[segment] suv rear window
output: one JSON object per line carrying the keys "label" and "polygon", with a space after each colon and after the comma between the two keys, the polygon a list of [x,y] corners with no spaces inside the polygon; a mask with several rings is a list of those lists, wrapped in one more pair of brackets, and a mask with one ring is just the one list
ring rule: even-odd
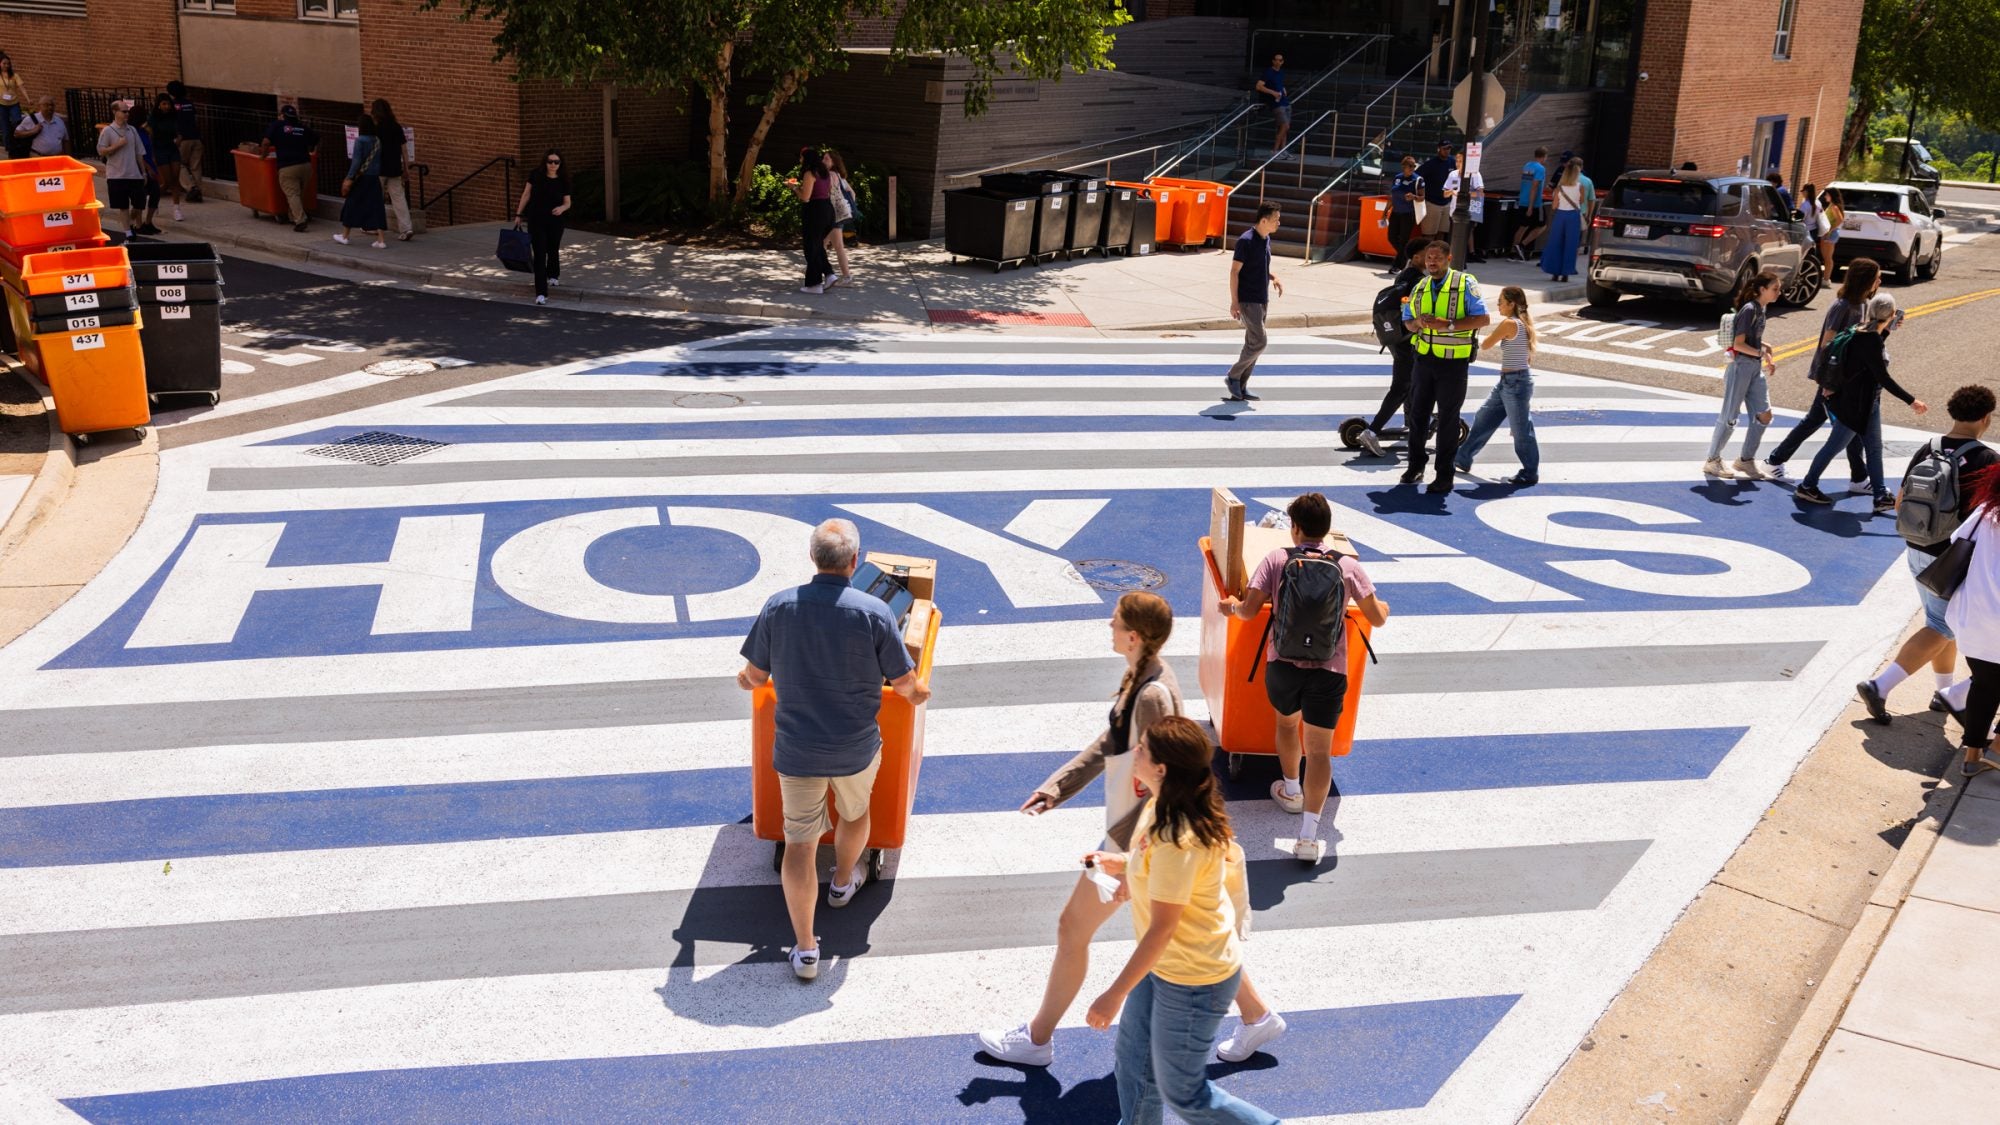
{"label": "suv rear window", "polygon": [[1636,178],[1618,181],[1614,186],[1610,206],[1615,209],[1640,211],[1700,217],[1714,214],[1716,193],[1707,183],[1667,179]]}
{"label": "suv rear window", "polygon": [[1847,211],[1864,212],[1902,212],[1904,200],[1902,193],[1882,190],[1862,190],[1840,189],[1840,196]]}

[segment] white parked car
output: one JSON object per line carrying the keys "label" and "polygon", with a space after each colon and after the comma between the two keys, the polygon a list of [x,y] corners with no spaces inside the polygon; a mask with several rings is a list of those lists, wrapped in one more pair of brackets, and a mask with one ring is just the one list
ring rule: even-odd
{"label": "white parked car", "polygon": [[1838,182],[1828,186],[1838,192],[1846,214],[1834,252],[1836,269],[1855,258],[1868,257],[1906,284],[1918,278],[1927,280],[1936,276],[1942,263],[1944,230],[1939,223],[1946,213],[1927,202],[1920,188],[1907,184]]}

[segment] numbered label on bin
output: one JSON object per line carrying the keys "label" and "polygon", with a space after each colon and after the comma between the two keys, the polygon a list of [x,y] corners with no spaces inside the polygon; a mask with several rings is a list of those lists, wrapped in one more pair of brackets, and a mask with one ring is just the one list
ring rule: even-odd
{"label": "numbered label on bin", "polygon": [[73,332],[101,328],[101,321],[97,315],[87,316],[71,317],[67,319],[67,330]]}
{"label": "numbered label on bin", "polygon": [[184,304],[177,305],[162,305],[157,307],[158,314],[164,319],[191,319],[190,307]]}
{"label": "numbered label on bin", "polygon": [[55,228],[73,225],[74,220],[70,211],[51,211],[44,214],[44,222],[45,228]]}
{"label": "numbered label on bin", "polygon": [[76,274],[65,274],[62,279],[62,286],[63,290],[92,289],[96,288],[94,273],[78,273]]}
{"label": "numbered label on bin", "polygon": [[88,309],[95,309],[99,307],[99,298],[96,292],[65,294],[65,311],[76,311]]}
{"label": "numbered label on bin", "polygon": [[184,303],[186,299],[186,286],[160,286],[155,288],[154,295],[155,301],[159,303]]}
{"label": "numbered label on bin", "polygon": [[71,337],[73,351],[82,351],[102,348],[106,345],[102,332],[86,332]]}
{"label": "numbered label on bin", "polygon": [[163,280],[171,280],[175,279],[184,280],[188,278],[188,268],[186,264],[163,263],[158,266],[158,277]]}
{"label": "numbered label on bin", "polygon": [[39,193],[47,193],[61,191],[65,185],[65,177],[57,176],[38,177],[35,182],[35,190]]}

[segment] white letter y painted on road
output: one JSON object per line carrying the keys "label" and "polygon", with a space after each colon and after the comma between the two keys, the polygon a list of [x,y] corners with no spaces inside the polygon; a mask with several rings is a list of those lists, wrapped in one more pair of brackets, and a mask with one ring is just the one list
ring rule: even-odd
{"label": "white letter y painted on road", "polygon": [[843,510],[925,540],[985,565],[1014,606],[1024,608],[1100,603],[1097,593],[1067,573],[1067,559],[1037,550],[917,503],[838,504]]}
{"label": "white letter y painted on road", "polygon": [[380,596],[370,631],[375,634],[469,631],[472,627],[483,519],[479,514],[402,518],[387,561],[273,567],[269,564],[286,524],[208,524],[198,527],[128,642],[129,648],[231,643],[255,593],[267,590],[380,586]]}

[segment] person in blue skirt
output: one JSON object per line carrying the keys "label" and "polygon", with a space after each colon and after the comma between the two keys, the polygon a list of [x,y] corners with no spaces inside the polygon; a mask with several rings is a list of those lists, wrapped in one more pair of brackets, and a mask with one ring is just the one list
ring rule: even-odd
{"label": "person in blue skirt", "polygon": [[358,122],[358,135],[342,188],[345,199],[341,211],[342,232],[332,237],[338,243],[347,245],[353,230],[359,229],[373,236],[372,247],[379,250],[387,247],[381,236],[387,224],[383,194],[380,178],[381,147],[374,119],[363,113]]}
{"label": "person in blue skirt", "polygon": [[1581,177],[1581,161],[1573,160],[1564,166],[1554,192],[1553,209],[1550,226],[1540,264],[1541,269],[1559,283],[1570,280],[1581,243],[1582,218],[1586,210],[1586,188]]}

